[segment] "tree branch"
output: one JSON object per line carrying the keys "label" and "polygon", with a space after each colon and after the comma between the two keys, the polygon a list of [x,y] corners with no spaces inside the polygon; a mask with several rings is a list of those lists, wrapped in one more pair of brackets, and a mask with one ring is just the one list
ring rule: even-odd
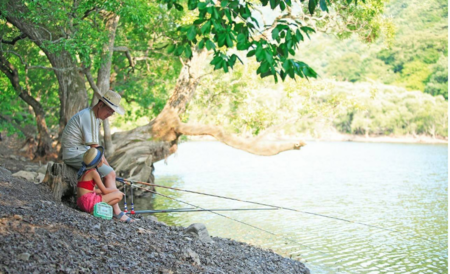
{"label": "tree branch", "polygon": [[114,49],[112,50],[119,52],[124,52],[126,56],[129,61],[130,67],[134,68],[135,64],[131,55],[130,52],[129,48],[125,46],[120,46],[118,47],[114,47]]}
{"label": "tree branch", "polygon": [[0,43],[8,44],[11,45],[15,45],[16,42],[23,39],[27,38],[27,35],[23,33],[20,34],[20,35],[14,38],[10,41],[2,39],[0,39]]}
{"label": "tree branch", "polygon": [[95,82],[90,72],[89,68],[85,68],[82,70],[86,77],[91,87],[94,91],[96,96],[101,99],[102,95],[99,89],[95,83]]}
{"label": "tree branch", "polygon": [[298,150],[307,144],[303,141],[301,141],[295,143],[291,142],[285,142],[265,141],[258,137],[245,139],[225,132],[222,128],[217,126],[199,125],[180,123],[178,127],[174,129],[178,133],[191,136],[206,135],[212,136],[217,140],[237,149],[243,150],[253,154],[264,156],[270,156],[278,154],[284,151],[293,150]]}

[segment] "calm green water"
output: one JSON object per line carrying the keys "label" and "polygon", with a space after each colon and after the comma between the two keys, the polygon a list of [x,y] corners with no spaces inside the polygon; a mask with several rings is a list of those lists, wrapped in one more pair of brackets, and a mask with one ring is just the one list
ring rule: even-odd
{"label": "calm green water", "polygon": [[[177,154],[168,158],[167,164],[160,162],[155,165],[157,183],[170,186],[270,204],[327,215],[391,229],[402,233],[392,232],[343,221],[284,210],[219,212],[224,215],[272,232],[275,236],[211,213],[176,213],[156,215],[160,220],[172,225],[186,226],[198,222],[204,223],[211,235],[234,239],[250,243],[302,261],[315,273],[447,273],[448,267],[448,147],[444,145],[386,144],[339,142],[312,142],[300,151],[292,151],[269,157],[257,156],[231,148],[218,142],[188,142],[180,145]],[[158,189],[162,193],[204,208],[253,208],[261,206],[174,191]],[[156,196],[151,204],[149,197],[135,201],[136,209],[148,209],[187,208],[191,206],[162,197]]]}

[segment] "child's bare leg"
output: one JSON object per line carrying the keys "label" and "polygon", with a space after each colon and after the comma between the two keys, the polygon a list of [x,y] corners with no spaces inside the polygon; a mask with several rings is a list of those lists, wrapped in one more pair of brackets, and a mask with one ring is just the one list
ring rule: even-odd
{"label": "child's bare leg", "polygon": [[117,205],[117,203],[121,201],[123,196],[122,192],[121,192],[117,190],[117,191],[104,195],[102,195],[102,201],[106,203],[107,203],[112,206]]}
{"label": "child's bare leg", "polygon": [[[112,171],[109,173],[104,177],[103,178],[104,183],[107,188],[117,188],[115,180],[116,179],[116,175],[115,171]],[[118,204],[116,202],[113,206],[113,211],[114,215],[117,215],[121,213],[122,212]],[[125,214],[124,216],[122,216],[120,220],[123,221],[124,221],[128,218]]]}

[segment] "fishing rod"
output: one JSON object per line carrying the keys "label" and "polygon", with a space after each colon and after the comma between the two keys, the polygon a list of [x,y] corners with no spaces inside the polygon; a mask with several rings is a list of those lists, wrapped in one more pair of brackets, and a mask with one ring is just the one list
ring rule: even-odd
{"label": "fishing rod", "polygon": [[[135,182],[128,180],[122,178],[116,177],[116,180],[126,185],[128,185],[132,188],[135,187],[154,194],[173,200],[181,203],[189,205],[204,211],[207,211],[230,220],[234,221],[264,232],[269,234],[289,241],[305,247],[309,249],[317,252],[322,254],[326,256],[330,256],[334,258],[334,256],[332,255],[311,247],[301,243],[288,237],[282,236],[272,232],[245,222],[238,220],[222,214],[214,211],[210,209],[206,209],[196,205],[177,199],[145,188],[134,185]],[[147,182],[143,184],[148,184]]]}
{"label": "fishing rod", "polygon": [[402,232],[394,229],[359,222],[337,217],[306,211],[285,207],[273,205],[257,202],[245,200],[213,194],[204,193],[195,191],[182,189],[178,188],[165,186],[143,182],[135,181],[118,177],[115,179],[121,182],[125,181],[144,185],[157,187],[190,193],[202,195],[219,198],[242,202],[259,205],[277,208],[285,210],[290,211],[317,216],[355,224],[378,229],[391,232],[402,235],[406,235],[410,236],[414,238],[419,238],[426,241],[433,243],[438,244],[445,247],[441,242],[437,242],[424,237],[415,233],[406,232]]}
{"label": "fishing rod", "polygon": [[182,208],[178,209],[174,209],[154,210],[139,210],[133,211],[136,213],[134,214],[162,213],[166,213],[187,212],[198,212],[213,211],[217,212],[218,211],[244,211],[265,210],[278,210],[278,208],[247,208],[227,209],[203,209],[185,208]]}

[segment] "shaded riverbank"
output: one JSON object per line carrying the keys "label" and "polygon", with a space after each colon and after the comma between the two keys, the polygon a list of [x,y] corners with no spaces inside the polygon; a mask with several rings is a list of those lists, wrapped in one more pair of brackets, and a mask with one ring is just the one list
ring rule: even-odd
{"label": "shaded riverbank", "polygon": [[[132,224],[126,224],[111,220],[103,220],[69,207],[53,200],[46,186],[11,176],[11,172],[3,167],[11,162],[20,161],[3,155],[0,170],[0,273],[114,273],[124,272],[137,273],[309,273],[308,269],[300,262],[282,257],[274,252],[262,249],[243,243],[211,236],[213,242],[203,242],[198,238],[184,232],[185,228],[168,226],[153,219],[142,219]],[[28,165],[27,169],[32,170],[34,165]]]}

